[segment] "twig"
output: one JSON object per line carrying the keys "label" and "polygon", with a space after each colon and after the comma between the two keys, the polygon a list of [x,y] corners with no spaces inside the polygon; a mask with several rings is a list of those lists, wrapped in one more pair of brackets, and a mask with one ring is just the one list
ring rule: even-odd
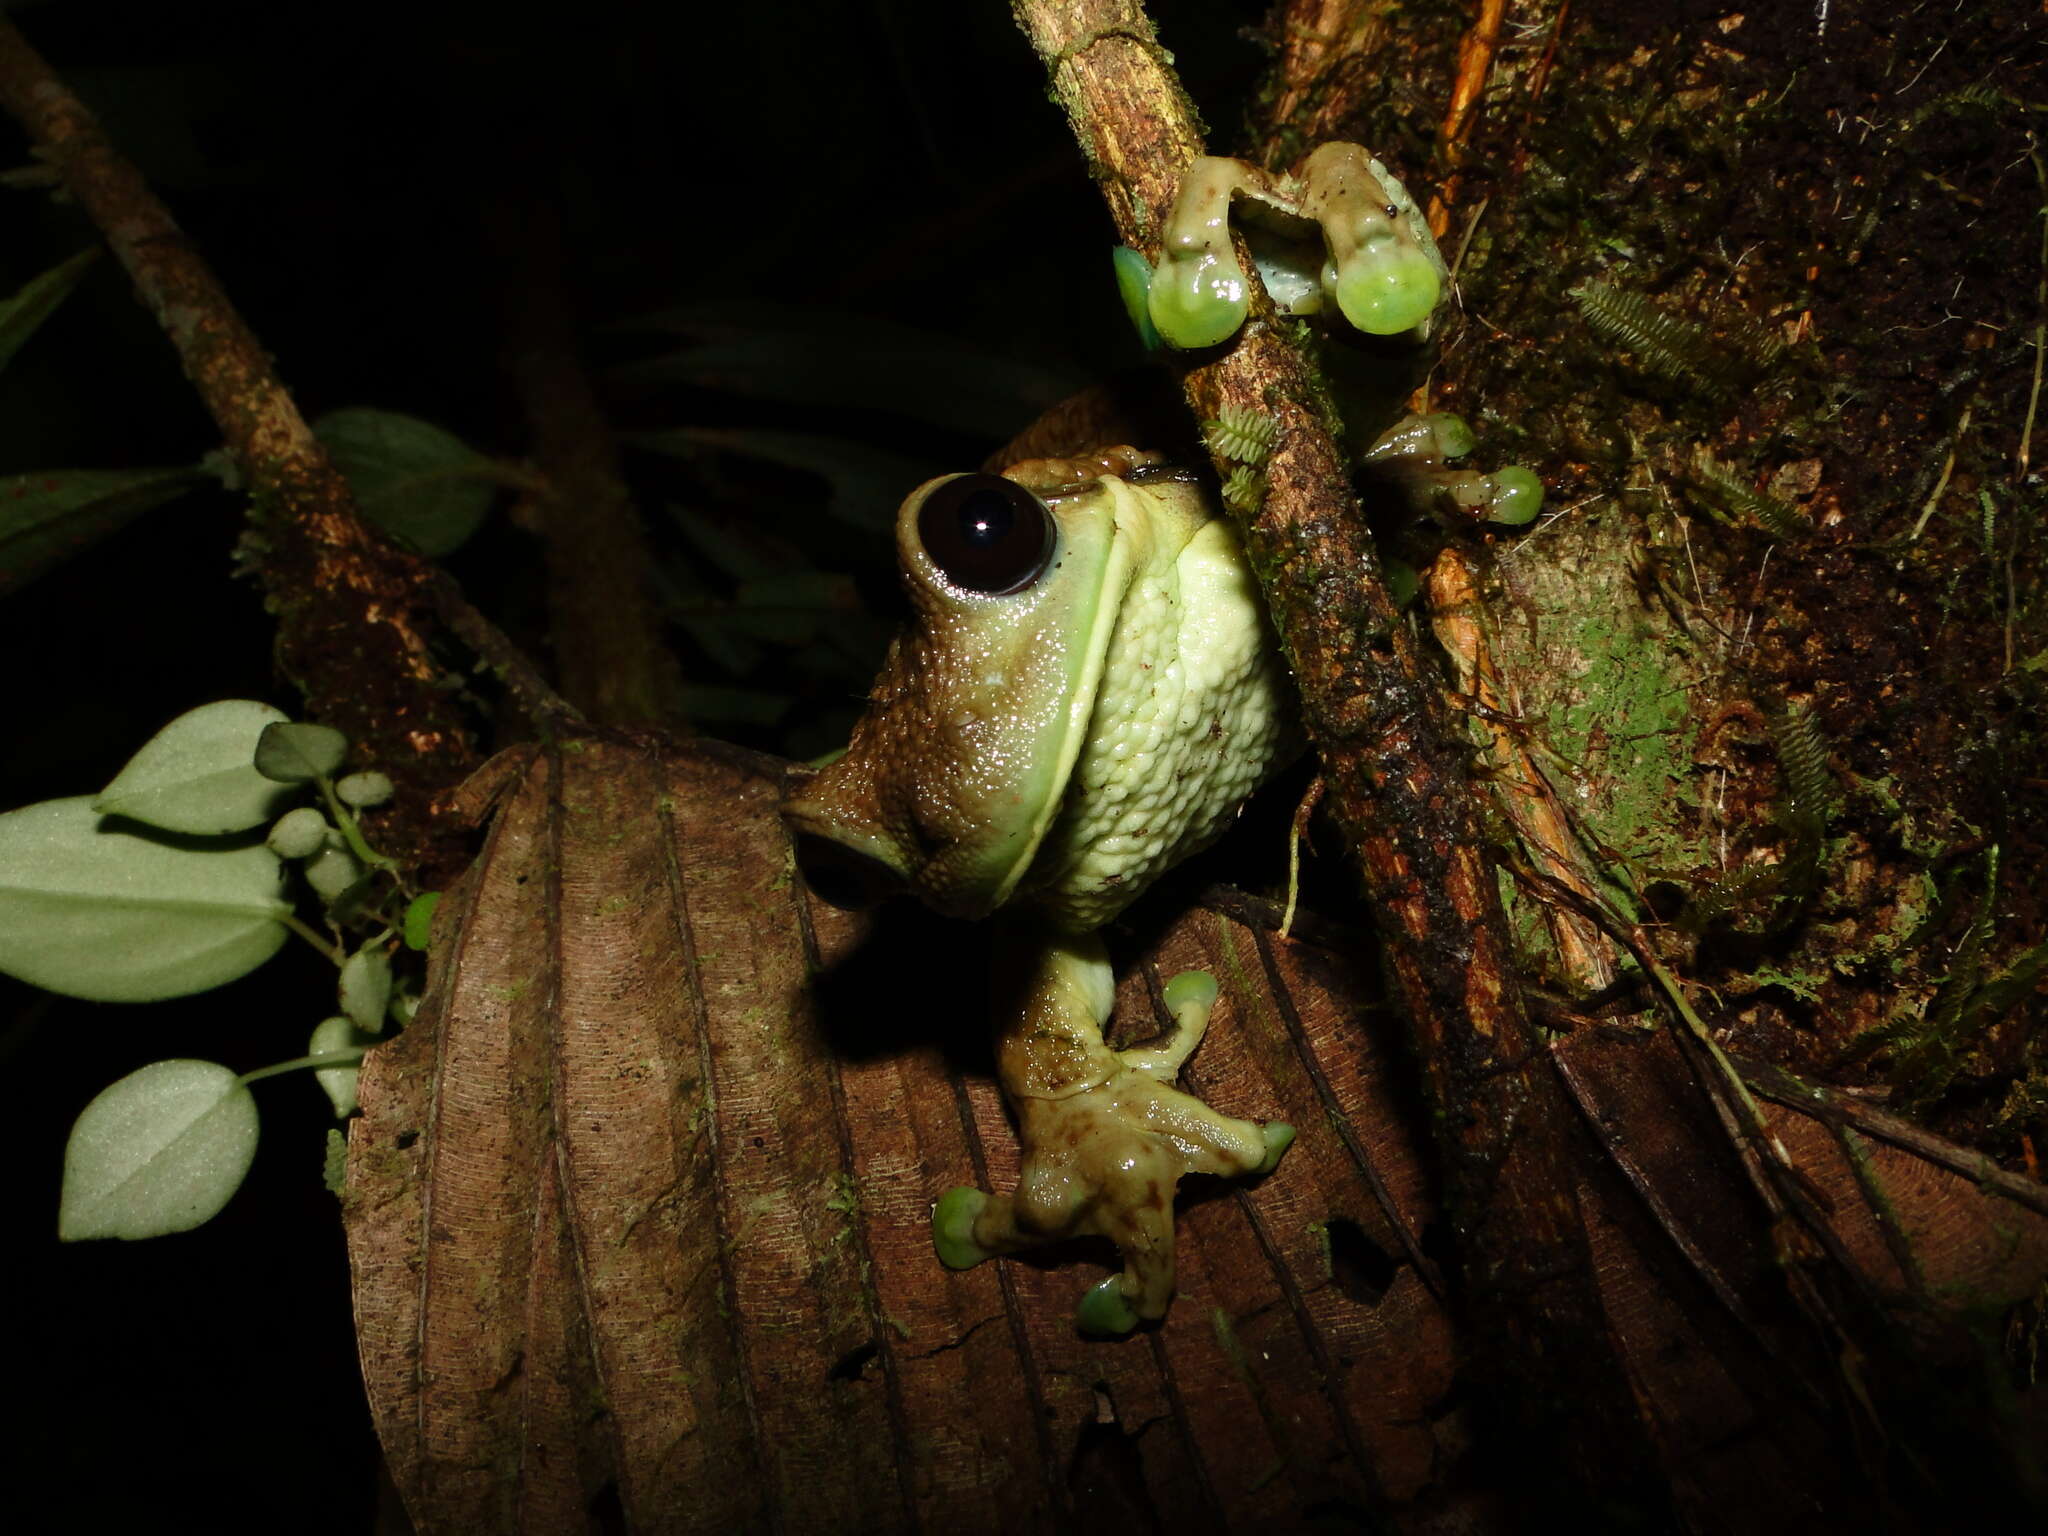
{"label": "twig", "polygon": [[582,718],[577,710],[553,688],[526,653],[469,602],[455,581],[443,572],[433,571],[423,587],[432,604],[435,615],[451,634],[462,640],[505,689],[506,695],[527,721],[545,732],[553,725]]}
{"label": "twig", "polygon": [[[363,758],[381,765],[407,789],[380,822],[384,839],[416,856],[436,834],[428,827],[428,801],[474,766],[475,752],[459,704],[442,684],[444,670],[420,621],[428,609],[445,613],[457,606],[432,567],[395,547],[358,519],[348,485],[330,461],[272,368],[268,355],[195,249],[137,171],[111,144],[92,115],[10,23],[0,19],[0,103],[23,125],[40,156],[104,236],[170,341],[242,473],[269,546],[258,570],[279,625],[279,664],[304,693],[309,714],[346,732]],[[489,627],[473,614],[464,626],[477,635]]]}
{"label": "twig", "polygon": [[[1543,1361],[1544,1391],[1572,1397],[1571,1463],[1588,1479],[1617,1449],[1639,1444],[1643,1428],[1601,1306],[1578,1195],[1588,1160],[1577,1118],[1534,1037],[1465,761],[1466,749],[1434,675],[1389,594],[1316,378],[1254,281],[1251,319],[1227,351],[1195,360],[1182,379],[1195,420],[1221,419],[1226,408],[1277,418],[1280,442],[1267,466],[1268,495],[1244,528],[1245,544],[1302,692],[1305,724],[1322,760],[1332,818],[1367,889],[1415,1053],[1437,1107],[1453,1207],[1498,1361],[1513,1371]],[[1141,6],[1133,0],[1019,0],[1016,8],[1125,243],[1152,250],[1186,164],[1200,149],[1199,125]],[[1532,1407],[1529,1428],[1556,1429]]]}
{"label": "twig", "polygon": [[[2031,437],[2036,419],[2043,379],[2044,342],[2048,342],[2048,321],[2038,317],[2033,333],[2035,359],[2032,382],[2022,435],[2015,457],[2016,474],[2023,477],[2029,469]],[[2042,199],[2036,215],[2042,226],[2038,265],[2040,274],[2037,283],[2037,316],[2048,316],[2048,168],[2036,143],[2028,151]]]}
{"label": "twig", "polygon": [[1761,1097],[1817,1118],[1832,1128],[1846,1126],[1897,1147],[1973,1181],[1976,1185],[2048,1217],[2048,1187],[2002,1168],[1982,1154],[1947,1141],[1901,1117],[1836,1090],[1810,1083],[1779,1067],[1747,1058],[1729,1057],[1746,1082]]}
{"label": "twig", "polygon": [[529,504],[547,555],[550,646],[563,693],[598,724],[676,728],[682,724],[682,671],[676,655],[666,643],[646,574],[654,565],[619,456],[618,444],[585,368],[564,277],[559,217],[524,175],[488,203],[492,249],[512,253],[499,282],[509,372],[532,432],[534,454],[553,491]]}
{"label": "twig", "polygon": [[1432,234],[1441,238],[1447,229],[1450,209],[1456,205],[1461,182],[1457,170],[1494,60],[1506,7],[1505,0],[1481,0],[1478,15],[1461,39],[1458,52],[1457,71],[1440,132],[1439,149],[1446,172],[1441,186],[1428,203],[1427,218]]}
{"label": "twig", "polygon": [[1945,460],[1936,482],[1905,542],[1917,540],[1937,506],[1951,479],[1961,441],[1967,432],[1974,406],[1974,401],[1963,410]]}
{"label": "twig", "polygon": [[1663,1233],[1732,1318],[1754,1336],[1756,1320],[1748,1305],[1679,1221],[1660,1190],[1614,1133],[1561,1041],[1553,1044],[1550,1054],[1554,1068],[1565,1083],[1588,1128]]}

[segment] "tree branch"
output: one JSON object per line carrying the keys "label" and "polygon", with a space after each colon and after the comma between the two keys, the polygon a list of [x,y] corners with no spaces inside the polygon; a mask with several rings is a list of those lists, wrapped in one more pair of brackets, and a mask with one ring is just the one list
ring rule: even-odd
{"label": "tree branch", "polygon": [[[1477,1317],[1491,1335],[1498,1364],[1542,1361],[1546,1393],[1565,1392],[1572,1401],[1576,1475],[1612,1479],[1619,1449],[1640,1442],[1640,1423],[1607,1333],[1590,1265],[1576,1192],[1590,1165],[1568,1101],[1549,1071],[1523,1005],[1491,861],[1485,856],[1465,769],[1466,747],[1386,588],[1317,377],[1277,325],[1264,294],[1229,352],[1189,368],[1182,382],[1197,420],[1233,409],[1280,422],[1263,508],[1244,528],[1246,546],[1293,667],[1329,791],[1327,803],[1368,892],[1432,1098]],[[1125,242],[1156,254],[1159,224],[1200,141],[1195,116],[1140,5],[1112,0],[1020,0],[1016,13],[1041,58]],[[1555,1408],[1528,1403],[1531,1426]]]}
{"label": "tree branch", "polygon": [[[17,119],[127,270],[220,430],[250,492],[261,539],[256,567],[279,628],[279,664],[305,697],[308,714],[347,733],[361,758],[385,769],[406,791],[380,821],[380,840],[419,862],[427,842],[430,797],[466,774],[477,756],[460,708],[429,648],[424,618],[430,609],[465,611],[465,628],[495,634],[436,569],[398,549],[358,519],[349,487],[313,436],[259,343],[206,264],[137,171],[111,144],[92,115],[11,23],[0,19],[0,103]],[[524,668],[510,644],[500,644],[495,664],[507,672]],[[524,693],[536,702],[553,698],[538,677],[523,676]]]}

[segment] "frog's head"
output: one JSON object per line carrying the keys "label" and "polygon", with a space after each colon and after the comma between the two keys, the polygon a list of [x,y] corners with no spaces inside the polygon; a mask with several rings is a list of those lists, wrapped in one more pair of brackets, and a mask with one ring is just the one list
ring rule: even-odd
{"label": "frog's head", "polygon": [[800,869],[818,895],[838,905],[860,906],[902,889],[951,916],[981,917],[1010,899],[1058,813],[1087,734],[1128,575],[1160,518],[1201,517],[1198,489],[1126,450],[1111,450],[1098,461],[1035,461],[995,474],[955,474],[928,481],[903,502],[896,528],[899,561],[913,610],[909,626],[896,638],[845,755],[816,775],[782,810],[798,837]]}

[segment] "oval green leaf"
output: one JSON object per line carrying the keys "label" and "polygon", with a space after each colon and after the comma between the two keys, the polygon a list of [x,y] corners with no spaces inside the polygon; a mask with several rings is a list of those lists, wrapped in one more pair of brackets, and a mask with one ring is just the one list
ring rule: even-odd
{"label": "oval green leaf", "polygon": [[342,965],[338,987],[341,1013],[371,1037],[381,1033],[392,990],[392,970],[389,956],[382,948],[362,950],[350,956]]}
{"label": "oval green leaf", "polygon": [[101,815],[121,815],[169,831],[198,835],[238,833],[276,818],[289,791],[257,771],[253,759],[265,728],[289,718],[271,705],[249,700],[220,700],[183,713],[158,732],[128,762],[92,804]]}
{"label": "oval green leaf", "polygon": [[409,949],[421,952],[428,950],[432,921],[441,899],[441,892],[429,892],[416,897],[407,907],[403,922],[403,938]]}
{"label": "oval green leaf", "polygon": [[491,461],[442,428],[407,414],[353,407],[329,413],[315,423],[314,432],[349,482],[365,518],[429,559],[441,558],[462,546],[487,517],[498,490],[490,477]]}
{"label": "oval green leaf", "polygon": [[286,813],[272,826],[266,838],[267,845],[282,858],[292,860],[311,858],[327,846],[332,829],[323,814],[315,808],[302,806]]}
{"label": "oval green leaf", "polygon": [[384,804],[391,799],[395,787],[387,774],[373,770],[349,774],[340,779],[335,786],[336,797],[355,810],[371,808]]}
{"label": "oval green leaf", "polygon": [[[376,1035],[358,1030],[348,1017],[336,1016],[325,1020],[313,1031],[308,1048],[309,1055],[319,1055],[377,1044]],[[353,1113],[357,1106],[358,1063],[352,1060],[347,1065],[314,1069],[314,1077],[329,1099],[338,1118],[344,1118]]]}
{"label": "oval green leaf", "polygon": [[304,723],[277,723],[263,729],[252,753],[255,770],[265,778],[281,783],[301,784],[332,776],[341,765],[347,751],[347,738],[339,731],[323,726]]}
{"label": "oval green leaf", "polygon": [[305,863],[302,868],[307,880],[324,905],[332,908],[341,897],[355,887],[363,879],[363,866],[347,848],[330,846]]}
{"label": "oval green leaf", "polygon": [[253,1160],[259,1123],[253,1097],[230,1069],[198,1060],[166,1060],[148,1065],[112,1084],[89,1104],[75,1123],[66,1149],[58,1234],[61,1241],[107,1238],[140,1239],[191,1229],[215,1216],[238,1187]]}
{"label": "oval green leaf", "polygon": [[265,846],[199,849],[160,842],[101,820],[88,796],[33,804],[0,816],[0,970],[48,990],[97,1001],[148,1001],[205,990],[237,978],[269,958],[285,942],[288,905],[278,896],[280,862]]}

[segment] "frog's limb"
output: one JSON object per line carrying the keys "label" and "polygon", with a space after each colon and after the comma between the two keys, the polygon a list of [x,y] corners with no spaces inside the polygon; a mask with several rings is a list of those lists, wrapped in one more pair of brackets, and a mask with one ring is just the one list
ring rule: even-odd
{"label": "frog's limb", "polygon": [[1232,194],[1248,185],[1254,170],[1241,161],[1205,156],[1192,161],[1163,227],[1162,254],[1152,275],[1148,299],[1148,314],[1159,335],[1173,347],[1188,350],[1219,344],[1235,333],[1249,313],[1246,280],[1232,249],[1228,219]]}
{"label": "frog's limb", "polygon": [[1298,178],[1275,177],[1244,161],[1208,156],[1193,161],[1162,227],[1162,254],[1150,277],[1147,314],[1162,339],[1184,350],[1216,345],[1234,334],[1249,313],[1245,276],[1232,250],[1229,217],[1233,198],[1240,199],[1249,222],[1245,237],[1269,294],[1282,312],[1307,315],[1333,303],[1352,326],[1370,335],[1424,340],[1449,274],[1421,211],[1396,177],[1359,145],[1331,142],[1311,153]]}
{"label": "frog's limb", "polygon": [[1018,1118],[1023,1155],[1018,1191],[1007,1197],[964,1188],[947,1192],[934,1209],[934,1239],[944,1263],[961,1269],[988,1257],[1082,1235],[1106,1236],[1117,1246],[1126,1267],[1083,1305],[1082,1324],[1091,1332],[1120,1332],[1142,1319],[1163,1317],[1174,1290],[1174,1192],[1186,1172],[1236,1176],[1268,1171],[1294,1137],[1291,1127],[1229,1118],[1168,1083],[1200,1041],[1215,999],[1215,980],[1203,973],[1185,973],[1168,984],[1167,1001],[1176,1025],[1166,1040],[1123,1051],[1110,1050],[1101,1034],[1113,1004],[1113,977],[1099,940],[1084,934],[1047,941],[1035,965],[1021,1008],[997,1041],[999,1073]]}
{"label": "frog's limb", "polygon": [[1352,326],[1370,335],[1395,336],[1412,332],[1423,337],[1449,274],[1425,220],[1400,182],[1360,145],[1337,142],[1321,145],[1301,168],[1301,212],[1321,224],[1330,260],[1323,273],[1323,287]]}
{"label": "frog's limb", "polygon": [[1219,990],[1213,974],[1201,971],[1189,971],[1176,974],[1162,989],[1162,999],[1173,1021],[1170,1031],[1147,1047],[1134,1047],[1119,1053],[1126,1066],[1164,1083],[1175,1078],[1203,1038]]}
{"label": "frog's limb", "polygon": [[1543,496],[1541,481],[1523,466],[1509,466],[1490,474],[1447,467],[1446,461],[1470,453],[1476,444],[1473,432],[1461,418],[1445,414],[1407,416],[1381,436],[1360,459],[1369,474],[1400,491],[1415,512],[1441,516],[1459,525],[1482,521],[1511,526],[1527,525],[1540,513]]}

